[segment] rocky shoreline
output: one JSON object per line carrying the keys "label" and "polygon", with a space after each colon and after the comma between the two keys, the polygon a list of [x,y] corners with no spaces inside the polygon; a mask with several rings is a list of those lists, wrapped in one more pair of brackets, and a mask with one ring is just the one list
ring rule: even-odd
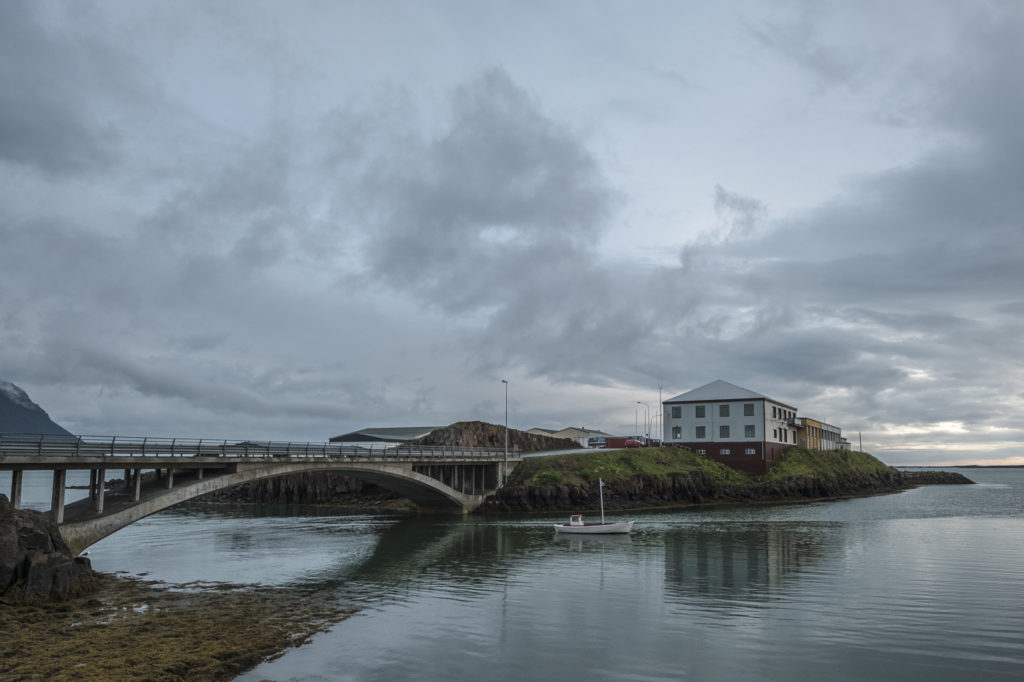
{"label": "rocky shoreline", "polygon": [[[839,475],[827,477],[798,476],[781,481],[757,480],[745,484],[725,483],[704,471],[666,475],[642,475],[619,481],[606,488],[604,503],[607,509],[648,509],[699,505],[797,502],[897,492],[908,487],[898,472],[857,475]],[[510,485],[489,499],[479,510],[483,513],[496,513],[589,510],[595,506],[599,493],[596,484],[575,482],[543,485]]]}
{"label": "rocky shoreline", "polygon": [[45,513],[14,509],[6,497],[0,494],[0,680],[99,680],[122,679],[176,680],[227,680],[300,644],[354,612],[338,605],[330,595],[307,591],[251,585],[211,584],[170,585],[94,572],[85,557],[72,557],[58,530]]}
{"label": "rocky shoreline", "polygon": [[909,486],[928,485],[949,485],[974,484],[976,483],[958,472],[951,472],[940,470],[933,470],[919,471],[901,471],[902,478]]}
{"label": "rocky shoreline", "polygon": [[88,589],[62,600],[32,599],[3,604],[0,608],[0,679],[15,680],[230,680],[266,660],[272,660],[349,616],[354,610],[340,607],[327,595],[299,590],[246,585],[210,584],[169,585],[94,572]]}
{"label": "rocky shoreline", "polygon": [[93,573],[88,558],[74,557],[64,542],[56,525],[46,515],[36,511],[15,509],[6,496],[0,493],[0,596],[7,600],[38,599],[64,599],[82,590]]}

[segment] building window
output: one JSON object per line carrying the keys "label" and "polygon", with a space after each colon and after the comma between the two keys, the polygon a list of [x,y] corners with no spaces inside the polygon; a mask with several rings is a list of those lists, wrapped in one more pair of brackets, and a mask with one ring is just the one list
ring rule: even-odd
{"label": "building window", "polygon": [[695,454],[704,455],[706,454],[706,450],[704,449],[697,449]]}
{"label": "building window", "polygon": [[777,408],[776,406],[772,406],[772,418],[775,419],[778,417],[777,412]]}
{"label": "building window", "polygon": [[744,438],[755,438],[755,425],[744,425]]}
{"label": "building window", "polygon": [[730,455],[731,453],[731,449],[726,448],[722,448],[721,450],[720,448],[720,454],[723,455]]}
{"label": "building window", "polygon": [[681,427],[676,426],[672,428],[672,436],[673,440],[677,440],[681,439]]}
{"label": "building window", "polygon": [[719,438],[726,439],[730,437],[730,429],[729,425],[720,425],[720,433]]}
{"label": "building window", "polygon": [[695,408],[695,418],[705,418],[705,405],[696,405]]}
{"label": "building window", "polygon": [[725,417],[729,417],[729,404],[719,404],[719,416],[724,418]]}
{"label": "building window", "polygon": [[777,440],[779,439],[778,435],[778,431],[777,429],[773,429],[773,440]]}
{"label": "building window", "polygon": [[754,406],[753,402],[748,404],[744,404],[744,416],[754,416]]}
{"label": "building window", "polygon": [[748,455],[752,455],[756,454],[756,449],[754,448],[746,448],[745,450],[745,454]]}
{"label": "building window", "polygon": [[671,418],[677,419],[681,418],[681,406],[672,406],[671,411]]}
{"label": "building window", "polygon": [[706,439],[706,426],[697,426],[695,436],[698,439]]}

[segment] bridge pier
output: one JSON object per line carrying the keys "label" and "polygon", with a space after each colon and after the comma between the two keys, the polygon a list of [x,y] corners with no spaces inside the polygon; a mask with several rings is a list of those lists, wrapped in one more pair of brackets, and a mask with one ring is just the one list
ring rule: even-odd
{"label": "bridge pier", "polygon": [[105,493],[105,469],[90,469],[90,497],[93,501],[96,512],[102,514],[104,509]]}
{"label": "bridge pier", "polygon": [[67,469],[55,469],[53,472],[53,482],[51,502],[51,515],[55,523],[59,524],[63,523],[64,519],[66,479]]}
{"label": "bridge pier", "polygon": [[171,468],[166,469],[165,489],[169,490],[173,488],[174,474],[175,470]]}
{"label": "bridge pier", "polygon": [[10,501],[15,509],[20,509],[23,484],[23,470],[13,470],[12,472]]}

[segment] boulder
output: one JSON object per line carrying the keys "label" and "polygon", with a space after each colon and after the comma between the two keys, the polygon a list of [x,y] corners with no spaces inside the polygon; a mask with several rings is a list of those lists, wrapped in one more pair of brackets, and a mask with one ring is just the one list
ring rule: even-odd
{"label": "boulder", "polygon": [[61,537],[58,527],[45,513],[29,510],[16,510],[5,495],[0,494],[0,595],[5,597],[26,598],[63,599],[71,595],[78,589],[81,579],[93,575],[90,564],[87,558],[73,556]]}

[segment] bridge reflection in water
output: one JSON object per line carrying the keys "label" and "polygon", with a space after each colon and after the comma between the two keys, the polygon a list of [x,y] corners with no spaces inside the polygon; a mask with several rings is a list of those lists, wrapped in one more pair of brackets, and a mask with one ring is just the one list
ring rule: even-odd
{"label": "bridge reflection in water", "polygon": [[[78,552],[109,534],[155,512],[214,491],[267,478],[303,472],[334,471],[390,489],[412,500],[421,508],[467,512],[477,507],[502,484],[520,459],[518,450],[437,446],[403,446],[379,449],[323,443],[305,443],[262,441],[212,441],[204,439],[42,436],[19,434],[0,434],[0,470],[11,471],[11,502],[20,507],[24,470],[47,470],[53,473],[50,513],[72,551]],[[68,470],[88,470],[90,474],[88,498],[65,505],[66,479]],[[123,485],[108,490],[107,471],[124,470]]]}

